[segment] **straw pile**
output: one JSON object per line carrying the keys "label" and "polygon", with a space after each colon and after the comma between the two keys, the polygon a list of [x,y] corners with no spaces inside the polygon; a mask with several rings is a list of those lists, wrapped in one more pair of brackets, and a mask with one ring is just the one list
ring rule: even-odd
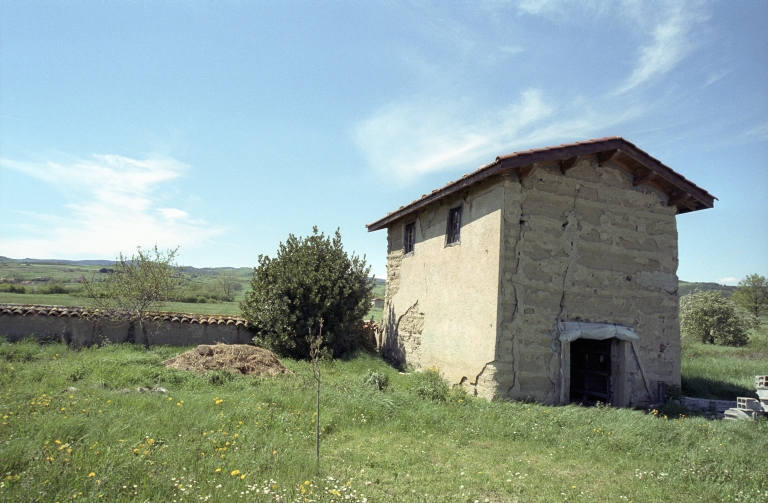
{"label": "straw pile", "polygon": [[239,344],[218,344],[214,345],[199,345],[194,349],[181,354],[164,362],[163,366],[202,373],[213,370],[225,370],[246,375],[259,376],[274,376],[280,374],[291,373],[282,364],[271,351],[251,345]]}

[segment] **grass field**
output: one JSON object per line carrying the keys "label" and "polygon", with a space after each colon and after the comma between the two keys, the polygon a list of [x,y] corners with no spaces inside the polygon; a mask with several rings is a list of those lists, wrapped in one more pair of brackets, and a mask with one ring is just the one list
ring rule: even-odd
{"label": "grass field", "polygon": [[[237,376],[219,371],[202,376],[163,367],[161,361],[180,352],[180,348],[157,347],[149,351],[123,344],[73,351],[59,344],[43,345],[28,341],[16,344],[0,343],[0,456],[0,501],[321,501],[488,502],[525,501],[767,501],[768,491],[764,453],[768,447],[768,421],[750,422],[709,421],[703,418],[665,418],[628,409],[561,407],[512,402],[487,402],[448,390],[430,373],[401,374],[375,357],[362,354],[350,360],[323,363],[322,462],[317,473],[314,460],[314,382],[307,362],[283,361],[296,374],[270,379]],[[368,370],[388,376],[389,386],[384,392],[362,382]],[[163,386],[169,393],[121,392],[139,386]]]}
{"label": "grass field", "polygon": [[687,396],[714,399],[734,400],[739,396],[756,398],[753,375],[768,375],[768,319],[763,317],[760,329],[750,331],[750,340],[747,346],[738,348],[700,344],[683,341],[682,352],[682,391]]}

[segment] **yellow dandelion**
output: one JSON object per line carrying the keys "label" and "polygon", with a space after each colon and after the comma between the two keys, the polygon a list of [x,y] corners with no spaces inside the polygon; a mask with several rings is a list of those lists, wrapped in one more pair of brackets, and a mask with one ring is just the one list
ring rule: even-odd
{"label": "yellow dandelion", "polygon": [[88,477],[95,477],[95,472],[90,472],[88,475]]}
{"label": "yellow dandelion", "polygon": [[221,472],[221,468],[216,468],[215,471],[215,473],[219,473]]}
{"label": "yellow dandelion", "polygon": [[234,470],[231,472],[231,476],[236,476],[240,474],[240,471],[238,470]]}
{"label": "yellow dandelion", "polygon": [[244,474],[240,476],[240,479],[243,480],[246,478],[246,475]]}

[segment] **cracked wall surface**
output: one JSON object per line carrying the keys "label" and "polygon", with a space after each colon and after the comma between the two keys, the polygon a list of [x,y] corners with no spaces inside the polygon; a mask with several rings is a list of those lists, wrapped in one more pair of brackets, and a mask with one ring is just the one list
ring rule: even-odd
{"label": "cracked wall surface", "polygon": [[[658,381],[680,385],[680,352],[677,285],[677,233],[674,206],[667,207],[667,196],[648,185],[632,186],[632,176],[609,162],[599,167],[595,156],[583,158],[563,174],[556,163],[535,166],[521,181],[515,173],[493,176],[463,192],[445,198],[420,211],[417,216],[397,222],[388,228],[388,270],[382,351],[403,362],[412,353],[415,368],[437,365],[452,383],[461,383],[485,398],[531,399],[551,404],[562,401],[563,370],[568,368],[567,350],[552,333],[559,319],[621,324],[633,328],[641,339],[634,345],[642,365],[637,365],[633,353],[627,353],[615,378],[624,380],[622,404],[632,405],[653,401],[646,388],[655,390]],[[459,246],[445,246],[447,210],[460,202],[465,207]],[[402,247],[404,224],[416,221],[416,252],[403,256]],[[410,329],[398,332],[408,310],[417,305],[421,332]]]}
{"label": "cracked wall surface", "polygon": [[[630,176],[610,163],[599,167],[595,158],[586,158],[562,175],[557,164],[538,166],[520,184],[521,195],[506,199],[504,227],[511,230],[504,246],[514,246],[515,254],[501,252],[506,259],[502,265],[502,292],[514,290],[515,294],[502,302],[501,312],[514,312],[511,318],[506,316],[500,327],[498,346],[500,360],[513,362],[516,380],[511,388],[500,382],[496,395],[554,403],[560,402],[561,371],[560,344],[552,335],[558,320],[577,320],[619,324],[634,328],[641,338],[635,347],[653,391],[659,380],[680,385],[680,354],[677,285],[677,234],[674,207],[666,207],[666,195],[647,186],[633,187]],[[626,379],[629,384],[625,405],[653,401],[641,381],[633,356],[626,359],[626,366],[633,370],[613,377]]]}

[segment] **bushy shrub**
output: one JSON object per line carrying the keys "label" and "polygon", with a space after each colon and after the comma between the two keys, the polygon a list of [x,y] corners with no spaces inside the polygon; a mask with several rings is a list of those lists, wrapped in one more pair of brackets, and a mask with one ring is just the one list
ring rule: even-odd
{"label": "bushy shrub", "polygon": [[62,285],[60,284],[52,284],[47,286],[39,288],[37,293],[44,294],[65,294],[69,293],[67,289]]}
{"label": "bushy shrub", "polygon": [[448,397],[450,389],[448,382],[441,376],[438,369],[434,367],[429,367],[423,371],[415,373],[412,378],[415,380],[414,386],[414,390],[420,398],[435,401],[446,401]]}
{"label": "bushy shrub", "polygon": [[746,312],[738,308],[734,302],[723,297],[718,291],[696,291],[683,297],[680,302],[680,326],[684,335],[706,344],[713,344],[727,346],[745,346],[749,340],[748,331],[754,322]]}
{"label": "bushy shrub", "polygon": [[9,293],[13,293],[24,294],[27,292],[26,291],[25,287],[17,285],[11,284],[3,284],[0,290]]}
{"label": "bushy shrub", "polygon": [[380,391],[384,391],[388,387],[389,383],[388,375],[376,371],[368,370],[363,376],[362,380],[365,385],[374,387]]}
{"label": "bushy shrub", "polygon": [[290,235],[285,243],[280,243],[276,258],[260,255],[251,282],[251,288],[240,305],[241,311],[253,326],[256,333],[255,341],[284,356],[305,360],[309,355],[309,328],[316,332],[322,318],[324,345],[334,357],[345,354],[361,346],[364,338],[363,317],[367,314],[372,294],[373,280],[368,277],[370,270],[363,258],[347,255],[342,246],[339,230],[332,239],[314,229],[312,235],[303,239]]}

